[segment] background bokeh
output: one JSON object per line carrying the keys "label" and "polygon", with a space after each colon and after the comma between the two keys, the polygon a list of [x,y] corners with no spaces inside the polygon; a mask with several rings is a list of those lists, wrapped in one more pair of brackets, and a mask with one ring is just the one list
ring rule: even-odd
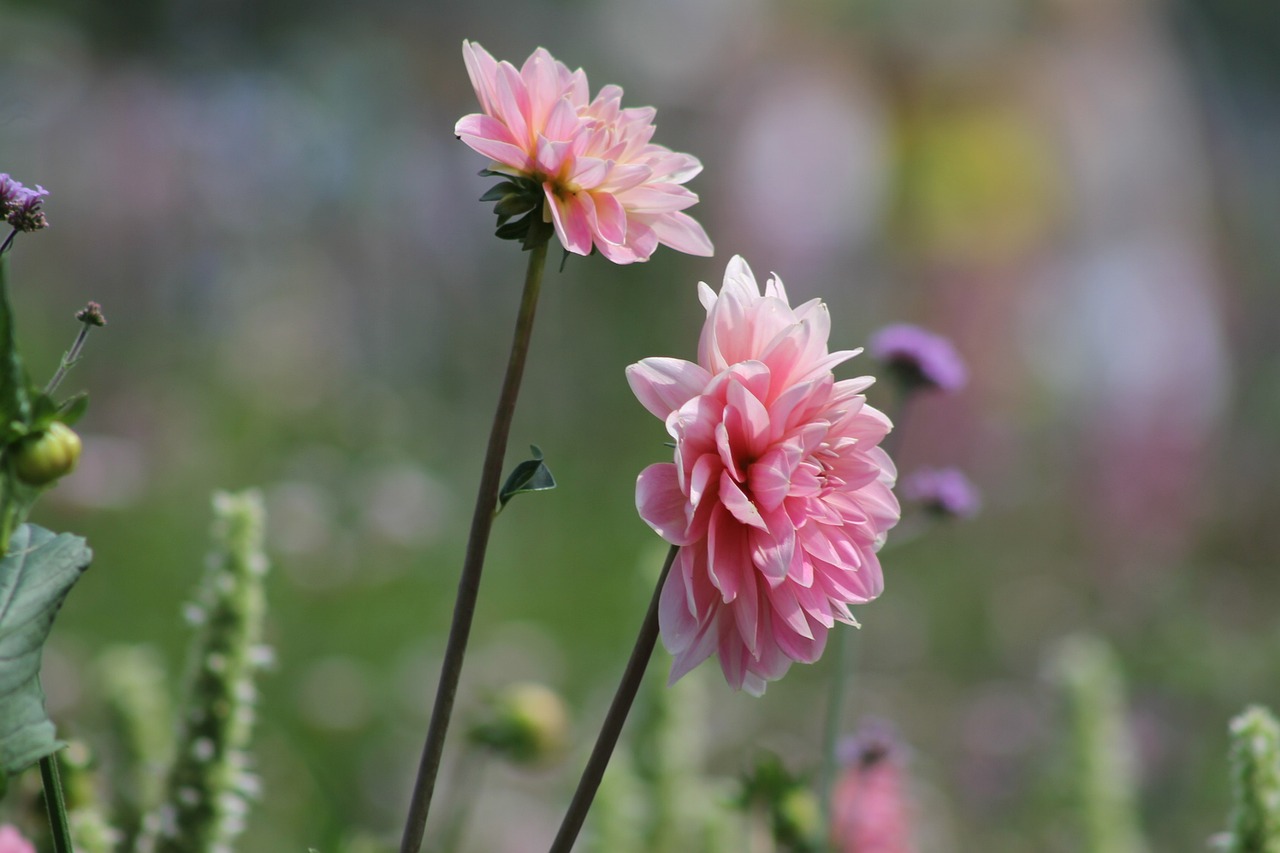
{"label": "background bokeh", "polygon": [[[868,715],[890,718],[910,745],[932,850],[1079,850],[1046,777],[1063,725],[1044,674],[1045,653],[1065,634],[1098,633],[1113,643],[1129,680],[1145,828],[1154,850],[1196,850],[1225,823],[1227,719],[1248,701],[1280,706],[1280,452],[1280,168],[1280,17],[1266,0],[803,0],[433,2],[300,0],[0,0],[0,170],[49,189],[49,230],[19,238],[9,262],[20,335],[34,374],[50,373],[77,329],[72,314],[93,298],[109,317],[65,388],[92,390],[81,468],[37,508],[37,522],[87,535],[97,559],[60,614],[44,672],[51,706],[66,731],[92,740],[97,707],[87,671],[104,645],[152,642],[179,674],[187,631],[179,614],[201,571],[212,489],[261,485],[269,504],[273,670],[264,680],[256,763],[265,783],[241,850],[340,850],[355,833],[397,839],[447,628],[473,490],[524,269],[518,246],[494,240],[480,157],[453,139],[453,122],[476,107],[458,48],[465,37],[518,64],[536,45],[658,111],[659,142],[702,158],[697,215],[718,247],[713,260],[661,251],[632,268],[575,257],[547,279],[511,455],[540,444],[561,488],[514,502],[497,524],[461,700],[464,716],[480,696],[516,677],[546,680],[570,700],[579,749],[561,766],[532,775],[493,770],[468,837],[478,851],[545,850],[633,636],[664,550],[633,511],[634,473],[667,455],[662,428],[631,398],[622,369],[645,355],[692,356],[701,316],[694,283],[718,282],[728,257],[741,252],[760,274],[776,269],[798,300],[820,295],[831,305],[834,347],[855,347],[886,322],[913,321],[954,338],[973,370],[965,393],[920,401],[901,428],[900,468],[953,463],[967,470],[985,494],[980,518],[890,540],[884,598],[861,609],[847,726]],[[707,671],[710,772],[732,776],[769,748],[797,771],[816,765],[828,662],[797,668],[760,699],[732,693]],[[877,386],[871,401],[892,410],[893,394]],[[865,355],[847,369],[875,372]]]}

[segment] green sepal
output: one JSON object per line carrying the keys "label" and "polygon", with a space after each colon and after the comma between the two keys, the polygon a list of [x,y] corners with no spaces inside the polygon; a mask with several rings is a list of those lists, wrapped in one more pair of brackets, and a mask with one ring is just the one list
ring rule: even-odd
{"label": "green sepal", "polygon": [[89,565],[93,556],[84,539],[70,534],[57,534],[30,524],[23,524],[13,533],[8,552],[0,562],[0,773],[14,774],[65,746],[55,736],[55,727],[44,710],[44,698],[39,679],[42,652],[56,614],[69,591]]}
{"label": "green sepal", "polygon": [[55,418],[68,426],[72,426],[80,420],[87,410],[89,400],[87,392],[80,392],[63,402],[59,407]]}
{"label": "green sepal", "polygon": [[480,202],[500,201],[504,196],[519,192],[519,187],[515,184],[509,181],[504,181],[492,187],[479,198]]}
{"label": "green sepal", "polygon": [[501,488],[499,496],[499,512],[517,494],[554,489],[557,485],[551,471],[545,464],[542,452],[536,445],[530,445],[532,458],[521,462],[514,468]]}

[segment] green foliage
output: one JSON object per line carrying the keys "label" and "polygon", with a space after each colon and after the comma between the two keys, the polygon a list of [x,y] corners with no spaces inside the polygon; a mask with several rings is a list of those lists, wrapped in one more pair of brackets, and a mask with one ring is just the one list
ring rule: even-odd
{"label": "green foliage", "polygon": [[530,445],[532,458],[521,462],[514,468],[501,488],[499,495],[499,512],[517,494],[555,489],[557,484],[551,472],[543,460],[543,453],[537,445]]}
{"label": "green foliage", "polygon": [[147,817],[140,849],[165,853],[197,853],[228,849],[233,839],[243,830],[246,801],[256,790],[256,779],[249,773],[247,749],[253,726],[256,695],[254,676],[264,663],[261,639],[265,607],[263,581],[268,565],[262,550],[264,519],[261,494],[253,490],[238,494],[215,494],[214,548],[192,614],[202,631],[192,646],[188,687],[180,712],[180,730],[174,760],[169,770],[163,803]]}
{"label": "green foliage", "polygon": [[1072,811],[1080,822],[1080,850],[1090,853],[1141,853],[1147,849],[1138,821],[1134,747],[1128,730],[1127,711],[1122,674],[1111,648],[1097,637],[1077,636],[1062,640],[1052,655],[1053,675],[1061,690],[1067,711],[1070,742],[1070,792],[1075,805]]}
{"label": "green foliage", "polygon": [[42,650],[57,612],[68,592],[91,562],[92,554],[81,537],[54,533],[26,523],[11,536],[8,552],[0,563],[0,669],[0,774],[14,773],[57,751],[63,744],[56,739],[54,726],[45,713],[39,675]]}
{"label": "green foliage", "polygon": [[1230,753],[1234,802],[1230,820],[1231,828],[1226,850],[1230,853],[1280,853],[1280,725],[1270,711],[1260,706],[1252,706],[1232,720],[1230,725],[1231,745]]}

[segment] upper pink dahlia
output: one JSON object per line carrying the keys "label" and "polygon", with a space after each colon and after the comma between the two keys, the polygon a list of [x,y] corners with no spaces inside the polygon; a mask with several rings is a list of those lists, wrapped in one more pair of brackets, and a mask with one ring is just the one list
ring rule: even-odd
{"label": "upper pink dahlia", "polygon": [[831,369],[859,351],[828,352],[829,318],[825,305],[816,299],[792,309],[780,279],[770,278],[762,296],[751,270],[740,256],[729,262],[719,297],[703,282],[698,293],[707,313],[696,363],[670,358],[648,358],[626,369],[631,389],[646,408],[664,421],[676,443],[674,462],[650,465],[637,482],[637,505],[642,518],[667,541],[681,548],[661,595],[660,624],[664,644],[675,657],[671,675],[673,681],[716,652],[729,685],[759,695],[795,661],[813,662],[820,656],[834,621],[856,624],[848,607],[878,597],[884,584],[876,552],[900,515],[893,489],[895,465],[878,445],[892,427],[887,417],[867,404],[862,393],[874,380],[869,377],[835,381]]}
{"label": "upper pink dahlia", "polygon": [[654,108],[621,108],[621,88],[608,85],[591,101],[584,71],[572,71],[539,47],[518,70],[507,61],[498,62],[478,44],[463,41],[464,60],[483,112],[467,115],[457,122],[455,134],[473,149],[495,161],[494,170],[540,183],[546,202],[545,209],[565,250],[587,256],[594,247],[610,260],[621,264],[647,260],[659,243],[690,254],[710,256],[714,249],[701,226],[682,211],[698,202],[698,196],[682,186],[703,169],[698,159],[650,142],[654,132]]}

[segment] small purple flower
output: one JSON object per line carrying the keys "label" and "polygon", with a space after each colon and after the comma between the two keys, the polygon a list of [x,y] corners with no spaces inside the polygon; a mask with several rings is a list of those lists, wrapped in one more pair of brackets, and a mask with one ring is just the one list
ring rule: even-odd
{"label": "small purple flower", "polygon": [[954,468],[920,469],[905,478],[901,486],[904,498],[921,503],[928,510],[940,516],[950,518],[966,518],[974,516],[980,509],[981,501],[977,489],[961,470]]}
{"label": "small purple flower", "polygon": [[0,173],[0,216],[18,231],[29,232],[47,227],[48,222],[41,208],[43,197],[48,195],[48,191],[38,185],[33,189],[28,188],[5,173]]}
{"label": "small purple flower", "polygon": [[906,391],[937,389],[953,393],[964,387],[968,378],[967,367],[950,340],[911,324],[895,324],[883,328],[872,336],[868,345],[869,354],[886,365],[901,383]]}

